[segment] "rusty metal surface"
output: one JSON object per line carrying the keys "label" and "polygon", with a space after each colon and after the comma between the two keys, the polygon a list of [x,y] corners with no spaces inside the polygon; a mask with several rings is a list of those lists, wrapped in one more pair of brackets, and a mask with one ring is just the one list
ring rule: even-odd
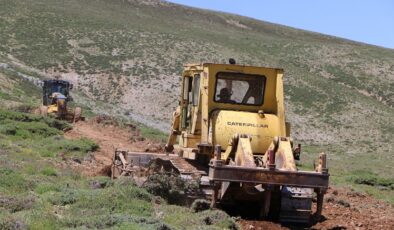
{"label": "rusty metal surface", "polygon": [[156,159],[160,159],[164,161],[170,162],[173,167],[182,175],[206,175],[206,172],[198,169],[191,164],[186,160],[182,158],[175,154],[156,153],[146,152],[132,152],[128,151],[116,150],[114,160],[114,165],[121,173],[127,171],[133,172],[132,171],[133,166],[142,167],[148,167],[151,161]]}
{"label": "rusty metal surface", "polygon": [[317,188],[328,189],[328,182],[329,174],[324,174],[315,172],[297,171],[293,171],[271,170],[263,168],[250,168],[235,166],[217,166],[211,165],[209,171],[209,176],[210,180],[215,181],[224,181],[245,183],[264,184],[279,185],[283,185],[299,187],[313,188]]}

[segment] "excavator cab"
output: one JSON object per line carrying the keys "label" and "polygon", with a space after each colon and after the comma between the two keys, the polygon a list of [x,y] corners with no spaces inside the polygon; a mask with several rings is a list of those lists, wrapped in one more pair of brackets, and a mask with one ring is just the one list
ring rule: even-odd
{"label": "excavator cab", "polygon": [[69,91],[73,88],[72,84],[66,81],[60,80],[44,80],[43,83],[43,105],[48,106],[55,103],[56,101],[56,97],[62,95],[66,101],[66,102],[71,101],[72,101],[72,97],[70,95]]}

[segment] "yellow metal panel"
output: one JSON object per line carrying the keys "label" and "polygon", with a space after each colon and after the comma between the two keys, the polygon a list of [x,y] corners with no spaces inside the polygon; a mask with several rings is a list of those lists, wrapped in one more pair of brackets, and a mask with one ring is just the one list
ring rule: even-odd
{"label": "yellow metal panel", "polygon": [[221,145],[223,150],[227,147],[230,140],[234,134],[246,134],[252,136],[251,145],[254,154],[260,153],[261,154],[265,153],[275,136],[279,136],[280,132],[279,121],[277,115],[267,114],[263,117],[256,113],[239,111],[218,110],[212,114],[212,128],[213,144],[217,144]]}
{"label": "yellow metal panel", "polygon": [[182,136],[183,140],[183,147],[188,148],[197,148],[197,146],[200,142],[200,136],[198,135],[193,135],[184,133]]}
{"label": "yellow metal panel", "polygon": [[58,112],[58,108],[57,104],[53,104],[49,106],[48,107],[48,113],[57,113]]}
{"label": "yellow metal panel", "polygon": [[247,138],[239,138],[238,143],[237,149],[235,157],[235,165],[244,167],[248,167],[252,168],[256,167],[256,165],[254,161],[253,153],[250,141],[250,139],[246,137]]}

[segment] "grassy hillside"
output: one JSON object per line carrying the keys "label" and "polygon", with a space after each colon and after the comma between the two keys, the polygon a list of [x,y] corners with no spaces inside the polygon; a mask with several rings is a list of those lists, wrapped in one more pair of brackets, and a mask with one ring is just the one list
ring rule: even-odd
{"label": "grassy hillside", "polygon": [[[85,96],[78,99],[91,106],[118,114],[125,114],[148,125],[164,129],[169,126],[171,113],[177,104],[179,88],[179,75],[185,62],[225,62],[230,57],[234,57],[238,63],[278,67],[285,68],[286,82],[287,118],[292,123],[293,137],[310,148],[304,148],[303,163],[307,168],[318,151],[328,151],[333,182],[341,184],[355,183],[359,187],[386,199],[393,199],[393,191],[389,184],[383,182],[392,177],[394,160],[394,50],[382,48],[233,15],[191,8],[159,1],[83,0],[62,1],[58,0],[0,0],[0,62],[43,75],[60,74],[66,79],[71,80]],[[376,183],[368,183],[353,176],[370,175]],[[8,95],[3,92],[2,99]]]}
{"label": "grassy hillside", "polygon": [[[208,210],[196,214],[190,209],[178,206],[168,205],[163,199],[155,197],[143,189],[132,183],[130,179],[113,181],[106,177],[85,178],[71,168],[62,166],[61,162],[64,157],[78,157],[82,158],[98,147],[95,143],[86,139],[67,141],[62,135],[62,129],[70,125],[63,122],[22,113],[0,110],[0,229],[68,229],[72,228],[85,229],[164,229],[181,228],[186,225],[196,229],[204,225],[206,229],[228,229],[236,225],[224,212]],[[59,153],[63,153],[60,158]]]}
{"label": "grassy hillside", "polygon": [[[0,229],[102,229],[180,229],[185,225],[195,229],[227,229],[236,228],[235,222],[224,212],[216,210],[208,210],[196,213],[193,209],[172,205],[164,199],[151,194],[149,189],[159,189],[158,185],[152,184],[148,190],[139,187],[129,179],[113,181],[107,177],[85,177],[64,161],[70,159],[82,161],[90,156],[91,152],[100,147],[91,140],[84,138],[73,140],[65,139],[62,131],[71,128],[70,124],[66,122],[16,111],[28,110],[37,103],[40,92],[37,87],[17,74],[14,70],[0,70],[0,86],[1,90],[0,99],[0,161]],[[167,184],[168,189],[176,190]],[[161,188],[161,192],[167,191]],[[181,191],[182,187],[176,188]]]}

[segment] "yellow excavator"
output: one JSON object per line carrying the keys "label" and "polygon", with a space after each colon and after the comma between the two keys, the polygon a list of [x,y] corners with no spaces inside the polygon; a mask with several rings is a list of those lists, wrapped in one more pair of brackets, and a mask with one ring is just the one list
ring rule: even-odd
{"label": "yellow excavator", "polygon": [[[300,158],[301,146],[295,145],[290,135],[290,124],[286,122],[285,115],[283,81],[283,69],[240,65],[235,64],[234,60],[230,58],[230,64],[218,64],[210,63],[185,65],[182,78],[179,106],[174,113],[170,134],[165,148],[168,154],[167,158],[181,174],[188,172],[185,162],[197,163],[206,168],[206,176],[212,189],[211,196],[212,207],[234,204],[250,203],[259,204],[258,215],[262,218],[276,218],[283,222],[297,222],[304,223],[309,222],[312,214],[312,199],[315,192],[317,203],[315,213],[317,217],[321,215],[323,204],[323,197],[328,188],[329,178],[326,153],[321,153],[314,171],[302,171],[297,168],[296,161]],[[115,153],[113,170],[118,170],[118,175],[127,173],[127,165],[132,165],[139,153],[118,152]],[[179,158],[185,159],[180,164]],[[202,175],[201,170],[194,170]]]}
{"label": "yellow excavator", "polygon": [[48,114],[53,115],[58,119],[66,120],[72,122],[76,122],[83,119],[82,114],[82,109],[79,107],[72,109],[68,107],[68,102],[73,100],[70,94],[70,91],[73,87],[73,85],[67,81],[56,79],[49,80],[43,80],[43,105],[39,109],[39,114],[43,116],[47,116]]}

